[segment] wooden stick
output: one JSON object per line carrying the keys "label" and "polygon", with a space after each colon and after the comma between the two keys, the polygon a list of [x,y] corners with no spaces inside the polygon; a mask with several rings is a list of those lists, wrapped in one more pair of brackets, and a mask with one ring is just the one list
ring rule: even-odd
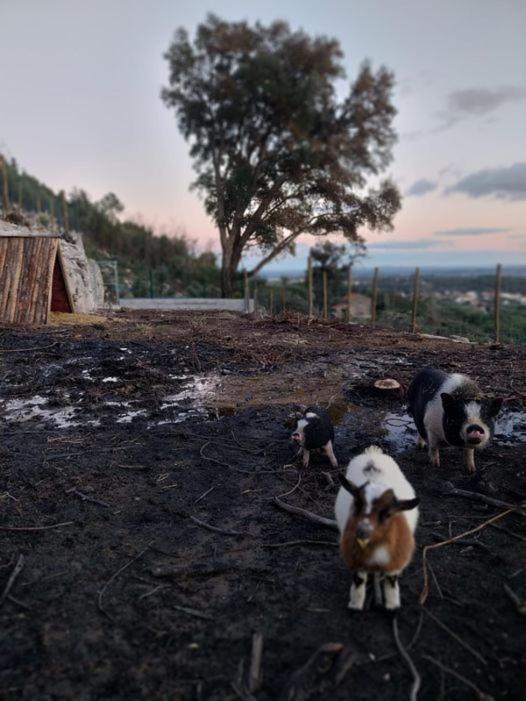
{"label": "wooden stick", "polygon": [[522,516],[526,516],[526,512],[521,510],[526,505],[520,504],[515,504],[490,497],[479,493],[461,489],[454,487],[451,482],[444,482],[444,496],[456,496],[479,501],[491,505],[514,510]]}
{"label": "wooden stick", "polygon": [[499,263],[496,268],[495,291],[494,311],[495,333],[495,343],[500,343],[500,323],[501,289],[501,277],[502,267]]}
{"label": "wooden stick", "polygon": [[101,612],[108,616],[107,612],[102,608],[102,604],[103,596],[106,590],[112,581],[120,574],[143,556],[155,541],[153,540],[148,543],[148,544],[138,555],[124,565],[113,574],[107,581],[99,592],[98,599],[98,607]]}
{"label": "wooden stick", "polygon": [[438,667],[444,671],[450,674],[456,678],[461,681],[469,687],[476,692],[479,701],[489,701],[492,697],[486,694],[479,689],[476,685],[466,678],[454,670],[446,666],[438,660],[430,656],[423,654],[422,657]]}
{"label": "wooden stick", "polygon": [[416,333],[416,328],[417,312],[418,304],[420,289],[420,269],[417,267],[415,270],[413,288],[412,311],[411,326],[412,334]]}
{"label": "wooden stick", "polygon": [[393,633],[398,650],[406,662],[410,670],[413,677],[413,682],[410,694],[410,701],[416,701],[421,684],[421,678],[413,662],[406,649],[402,644],[399,636],[398,625],[398,621],[397,617],[393,617]]}
{"label": "wooden stick", "polygon": [[202,527],[213,532],[231,536],[241,536],[247,534],[237,531],[232,531],[224,529],[219,528],[211,525],[201,520],[194,516],[190,516],[190,518],[193,522]]}
{"label": "wooden stick", "polygon": [[22,570],[24,565],[25,559],[23,554],[21,554],[18,559],[0,597],[0,606],[8,597],[10,592],[17,578]]}
{"label": "wooden stick", "polygon": [[323,269],[322,273],[323,287],[323,318],[328,320],[328,286],[327,271]]}
{"label": "wooden stick", "polygon": [[446,632],[463,647],[475,657],[482,664],[486,666],[487,662],[481,654],[467,643],[456,633],[446,625],[437,617],[426,608],[424,606],[423,610],[440,628]]}
{"label": "wooden stick", "polygon": [[334,530],[338,530],[337,522],[335,520],[326,518],[304,509],[290,505],[282,501],[278,497],[274,497],[273,501],[279,508],[292,514],[301,516],[306,519]]}
{"label": "wooden stick", "polygon": [[255,693],[260,689],[262,681],[261,667],[263,648],[263,635],[260,633],[255,633],[252,638],[252,649],[250,666],[248,676],[248,691],[251,693]]}
{"label": "wooden stick", "polygon": [[348,268],[348,272],[347,301],[347,322],[351,324],[352,313],[351,309],[352,305],[352,264],[350,264]]}
{"label": "wooden stick", "polygon": [[293,546],[308,545],[337,547],[338,543],[335,541],[309,540],[294,540],[290,541],[276,543],[262,543],[260,547],[271,548],[289,547]]}
{"label": "wooden stick", "polygon": [[432,550],[454,542],[465,537],[481,530],[492,523],[513,512],[515,509],[507,509],[507,510],[489,519],[478,526],[453,537],[435,544],[427,545],[424,547],[422,555],[423,579],[423,588],[419,600],[420,604],[423,605],[428,598],[429,590],[429,580],[427,568],[427,553]]}
{"label": "wooden stick", "polygon": [[0,526],[0,531],[19,532],[32,532],[37,531],[48,530],[66,526],[74,525],[75,522],[72,521],[68,522],[64,522],[47,526],[23,527],[16,527]]}
{"label": "wooden stick", "polygon": [[313,316],[313,274],[312,257],[309,253],[308,259],[307,266],[307,283],[308,305],[308,315],[311,319]]}
{"label": "wooden stick", "polygon": [[201,619],[206,620],[214,620],[212,617],[199,611],[195,609],[177,605],[171,605],[176,610]]}
{"label": "wooden stick", "polygon": [[376,322],[377,301],[378,289],[378,283],[379,271],[378,267],[375,267],[373,277],[372,287],[371,304],[371,323],[373,326]]}

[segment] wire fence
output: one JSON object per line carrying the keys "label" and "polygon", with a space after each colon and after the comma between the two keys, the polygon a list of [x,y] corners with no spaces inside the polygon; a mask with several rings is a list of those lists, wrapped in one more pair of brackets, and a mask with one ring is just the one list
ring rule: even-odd
{"label": "wire fence", "polygon": [[424,273],[417,267],[411,275],[382,274],[381,268],[375,268],[368,279],[362,271],[358,277],[352,268],[329,271],[313,265],[309,258],[305,277],[278,281],[250,280],[246,275],[244,297],[254,296],[257,313],[280,314],[287,311],[301,312],[313,318],[336,319],[345,322],[384,326],[407,332],[463,337],[473,341],[526,343],[526,277],[518,275],[503,275],[502,265],[497,265],[494,273],[462,275],[451,273]]}

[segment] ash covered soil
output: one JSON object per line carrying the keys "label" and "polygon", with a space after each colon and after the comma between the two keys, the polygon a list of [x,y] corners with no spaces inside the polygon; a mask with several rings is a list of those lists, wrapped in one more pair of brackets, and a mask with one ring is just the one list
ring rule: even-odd
{"label": "ash covered soil", "polygon": [[[278,509],[272,497],[332,519],[337,480],[335,472],[320,456],[304,471],[295,462],[286,421],[295,404],[317,403],[328,406],[336,422],[336,452],[340,465],[374,442],[394,455],[422,499],[415,558],[401,580],[402,606],[398,619],[400,638],[421,677],[420,699],[524,699],[526,638],[524,610],[512,598],[526,599],[526,517],[515,511],[462,539],[428,552],[429,595],[423,607],[418,603],[423,587],[422,548],[472,529],[517,504],[526,502],[526,348],[458,344],[361,326],[312,322],[302,317],[256,320],[228,314],[122,313],[98,325],[0,330],[0,699],[259,699],[408,699],[413,677],[395,642],[392,619],[371,604],[363,614],[346,610],[350,578],[339,556],[335,531]],[[498,424],[496,440],[477,459],[477,475],[465,476],[459,450],[443,449],[441,470],[430,469],[426,455],[414,448],[415,432],[400,397],[376,394],[370,387],[376,378],[392,377],[405,386],[416,370],[427,365],[470,374],[491,394],[506,397],[506,410]],[[250,674],[254,633],[264,636],[260,680]],[[480,496],[447,494],[452,485]]]}

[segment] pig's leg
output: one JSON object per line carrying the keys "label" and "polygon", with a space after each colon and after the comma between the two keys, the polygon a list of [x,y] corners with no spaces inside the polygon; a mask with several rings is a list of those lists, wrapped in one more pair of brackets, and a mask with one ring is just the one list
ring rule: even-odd
{"label": "pig's leg", "polygon": [[476,472],[474,457],[474,452],[475,452],[473,448],[465,447],[464,450],[464,457],[466,466],[468,473],[472,474]]}
{"label": "pig's leg", "polygon": [[348,605],[348,609],[358,610],[362,610],[365,602],[366,591],[367,573],[364,571],[358,571],[353,574],[352,583],[350,589],[350,597]]}
{"label": "pig's leg", "polygon": [[324,450],[332,466],[336,468],[338,467],[338,463],[333,450],[332,441],[328,441],[328,443],[324,446]]}
{"label": "pig's leg", "polygon": [[440,457],[439,453],[438,442],[433,434],[429,433],[428,436],[428,447],[430,462],[433,467],[440,467]]}
{"label": "pig's leg", "polygon": [[400,608],[400,595],[398,577],[398,572],[387,573],[384,579],[384,586],[385,608],[389,610],[394,610]]}
{"label": "pig's leg", "polygon": [[424,438],[419,434],[417,436],[417,448],[422,449],[424,449],[426,446],[426,442]]}
{"label": "pig's leg", "polygon": [[304,448],[302,449],[303,455],[303,460],[302,460],[304,469],[305,468],[307,468],[309,464],[310,455],[310,451]]}

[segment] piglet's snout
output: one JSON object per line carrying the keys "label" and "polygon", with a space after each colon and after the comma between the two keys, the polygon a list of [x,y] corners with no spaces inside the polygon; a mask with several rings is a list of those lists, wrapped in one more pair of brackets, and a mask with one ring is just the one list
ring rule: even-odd
{"label": "piglet's snout", "polygon": [[485,435],[485,431],[481,426],[474,424],[468,426],[466,431],[467,441],[470,444],[476,445],[482,442]]}
{"label": "piglet's snout", "polygon": [[297,432],[296,432],[291,435],[291,441],[299,443],[301,442],[301,435]]}

